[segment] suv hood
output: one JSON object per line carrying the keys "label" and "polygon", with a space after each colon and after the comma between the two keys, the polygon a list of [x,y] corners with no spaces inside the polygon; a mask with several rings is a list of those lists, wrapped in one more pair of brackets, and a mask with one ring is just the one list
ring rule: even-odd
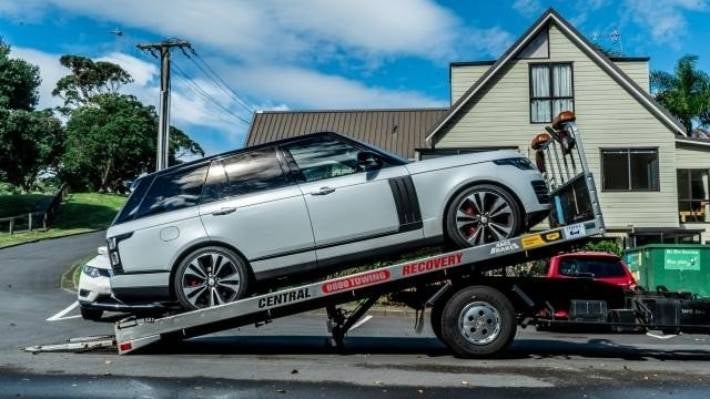
{"label": "suv hood", "polygon": [[474,153],[447,156],[409,163],[406,166],[410,173],[413,174],[448,168],[466,165],[493,161],[498,159],[517,158],[523,157],[523,155],[517,151],[513,150],[496,150],[494,151],[489,151]]}

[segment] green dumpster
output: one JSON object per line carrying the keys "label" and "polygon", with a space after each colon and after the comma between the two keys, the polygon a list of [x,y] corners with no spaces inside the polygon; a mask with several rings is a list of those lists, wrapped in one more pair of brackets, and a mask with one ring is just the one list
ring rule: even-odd
{"label": "green dumpster", "polygon": [[672,291],[681,291],[690,292],[703,297],[710,297],[710,245],[686,244],[653,244],[627,250],[624,257],[627,264],[636,278],[639,285],[649,290],[654,290],[659,286],[664,286]]}

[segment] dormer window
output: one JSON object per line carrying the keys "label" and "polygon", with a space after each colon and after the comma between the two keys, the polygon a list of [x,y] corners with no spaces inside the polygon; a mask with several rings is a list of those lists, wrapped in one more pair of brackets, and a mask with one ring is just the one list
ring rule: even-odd
{"label": "dormer window", "polygon": [[572,63],[534,63],[530,65],[529,75],[530,93],[530,123],[550,123],[553,117],[563,111],[567,110],[574,111],[574,97]]}

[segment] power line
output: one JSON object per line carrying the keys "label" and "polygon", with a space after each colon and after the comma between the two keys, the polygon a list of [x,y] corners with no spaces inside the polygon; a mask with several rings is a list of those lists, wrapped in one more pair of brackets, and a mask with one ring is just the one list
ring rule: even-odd
{"label": "power line", "polygon": [[[192,56],[185,51],[182,53],[189,59],[209,78],[220,88],[227,94],[234,98],[244,109],[253,114],[254,110],[253,107],[249,106],[245,100],[233,89],[225,81],[193,48],[189,48],[189,49],[193,56]],[[195,60],[196,58],[199,62]]]}
{"label": "power line", "polygon": [[208,92],[203,88],[195,81],[187,76],[183,69],[179,67],[178,63],[172,62],[178,77],[184,80],[190,90],[197,94],[201,97],[217,106],[223,111],[229,115],[248,125],[250,124],[250,121],[226,107],[217,100]]}

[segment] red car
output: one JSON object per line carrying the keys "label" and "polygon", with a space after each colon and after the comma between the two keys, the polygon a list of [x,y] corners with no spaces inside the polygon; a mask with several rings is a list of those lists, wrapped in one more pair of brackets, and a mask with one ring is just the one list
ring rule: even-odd
{"label": "red car", "polygon": [[546,276],[548,278],[592,278],[596,281],[604,282],[620,286],[631,289],[635,288],[636,282],[632,274],[626,264],[617,256],[611,253],[599,252],[577,252],[575,253],[563,254],[552,257],[548,262]]}
{"label": "red car", "polygon": [[[562,254],[551,257],[546,266],[546,270],[542,276],[543,278],[556,279],[585,278],[590,278],[596,281],[610,284],[622,287],[626,289],[634,289],[636,286],[636,281],[626,264],[617,256],[611,253],[599,252],[577,252],[575,253]],[[554,319],[564,319],[568,318],[569,310],[566,303],[556,303]]]}

